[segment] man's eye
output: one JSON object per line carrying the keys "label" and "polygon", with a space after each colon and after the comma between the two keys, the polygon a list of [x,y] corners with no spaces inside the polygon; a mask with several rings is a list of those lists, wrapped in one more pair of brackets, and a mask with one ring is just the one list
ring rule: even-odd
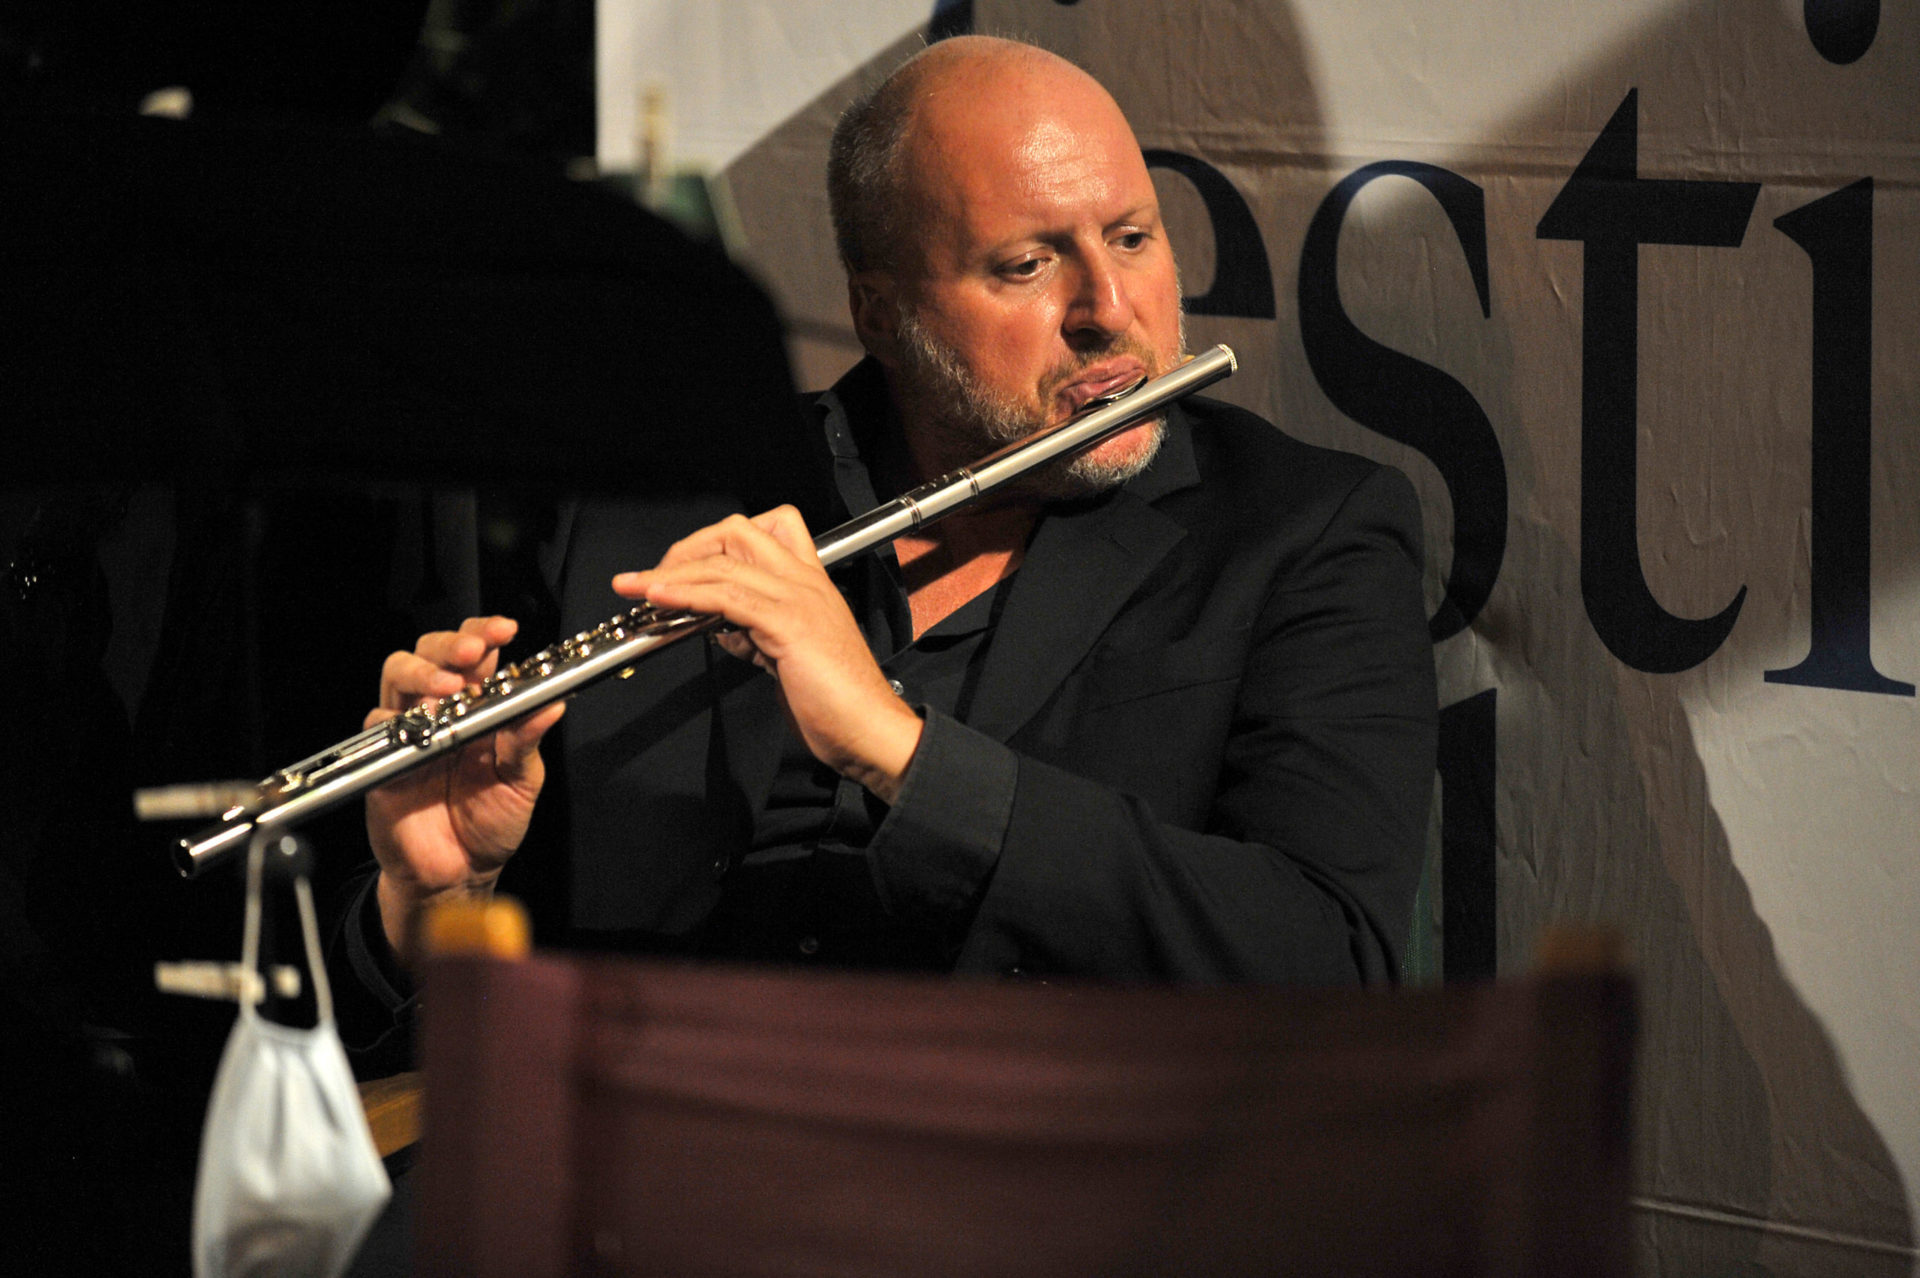
{"label": "man's eye", "polygon": [[1126,233],[1118,237],[1117,243],[1121,248],[1129,250],[1139,249],[1144,246],[1148,239],[1148,234],[1143,231],[1136,231]]}
{"label": "man's eye", "polygon": [[1011,263],[1001,269],[1004,274],[1015,277],[1030,277],[1038,274],[1044,263],[1044,259],[1030,258]]}

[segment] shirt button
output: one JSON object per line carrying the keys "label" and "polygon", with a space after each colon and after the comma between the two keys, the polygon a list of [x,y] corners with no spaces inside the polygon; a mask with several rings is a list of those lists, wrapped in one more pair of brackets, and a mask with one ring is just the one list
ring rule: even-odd
{"label": "shirt button", "polygon": [[906,694],[905,688],[902,682],[896,679],[889,679],[889,686],[892,692],[897,696],[904,698]]}
{"label": "shirt button", "polygon": [[809,935],[800,938],[797,944],[797,949],[802,955],[811,957],[817,953],[820,947],[820,943],[817,937]]}
{"label": "shirt button", "polygon": [[713,875],[717,878],[723,878],[727,873],[730,865],[729,856],[722,854],[714,858],[711,864]]}

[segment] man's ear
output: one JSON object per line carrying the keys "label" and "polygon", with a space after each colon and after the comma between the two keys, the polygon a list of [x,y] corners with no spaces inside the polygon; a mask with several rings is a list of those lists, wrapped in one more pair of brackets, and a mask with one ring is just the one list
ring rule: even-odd
{"label": "man's ear", "polygon": [[850,274],[848,278],[848,302],[855,332],[866,351],[885,367],[894,367],[897,362],[898,303],[897,284],[893,277],[885,272],[868,270]]}

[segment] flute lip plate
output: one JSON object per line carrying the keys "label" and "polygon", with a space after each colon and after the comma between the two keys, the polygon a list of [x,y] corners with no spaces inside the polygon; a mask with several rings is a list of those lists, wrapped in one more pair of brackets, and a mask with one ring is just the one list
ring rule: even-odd
{"label": "flute lip plate", "polygon": [[1107,392],[1091,399],[1082,406],[1081,412],[1115,403],[1129,395],[1150,380],[1143,372],[1139,377],[1126,385]]}

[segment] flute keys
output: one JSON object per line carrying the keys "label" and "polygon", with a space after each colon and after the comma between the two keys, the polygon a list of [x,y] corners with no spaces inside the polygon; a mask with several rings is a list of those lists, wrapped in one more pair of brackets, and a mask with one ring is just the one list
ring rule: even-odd
{"label": "flute keys", "polygon": [[395,744],[405,746],[423,746],[431,742],[435,726],[431,719],[409,713],[389,721],[390,736]]}

